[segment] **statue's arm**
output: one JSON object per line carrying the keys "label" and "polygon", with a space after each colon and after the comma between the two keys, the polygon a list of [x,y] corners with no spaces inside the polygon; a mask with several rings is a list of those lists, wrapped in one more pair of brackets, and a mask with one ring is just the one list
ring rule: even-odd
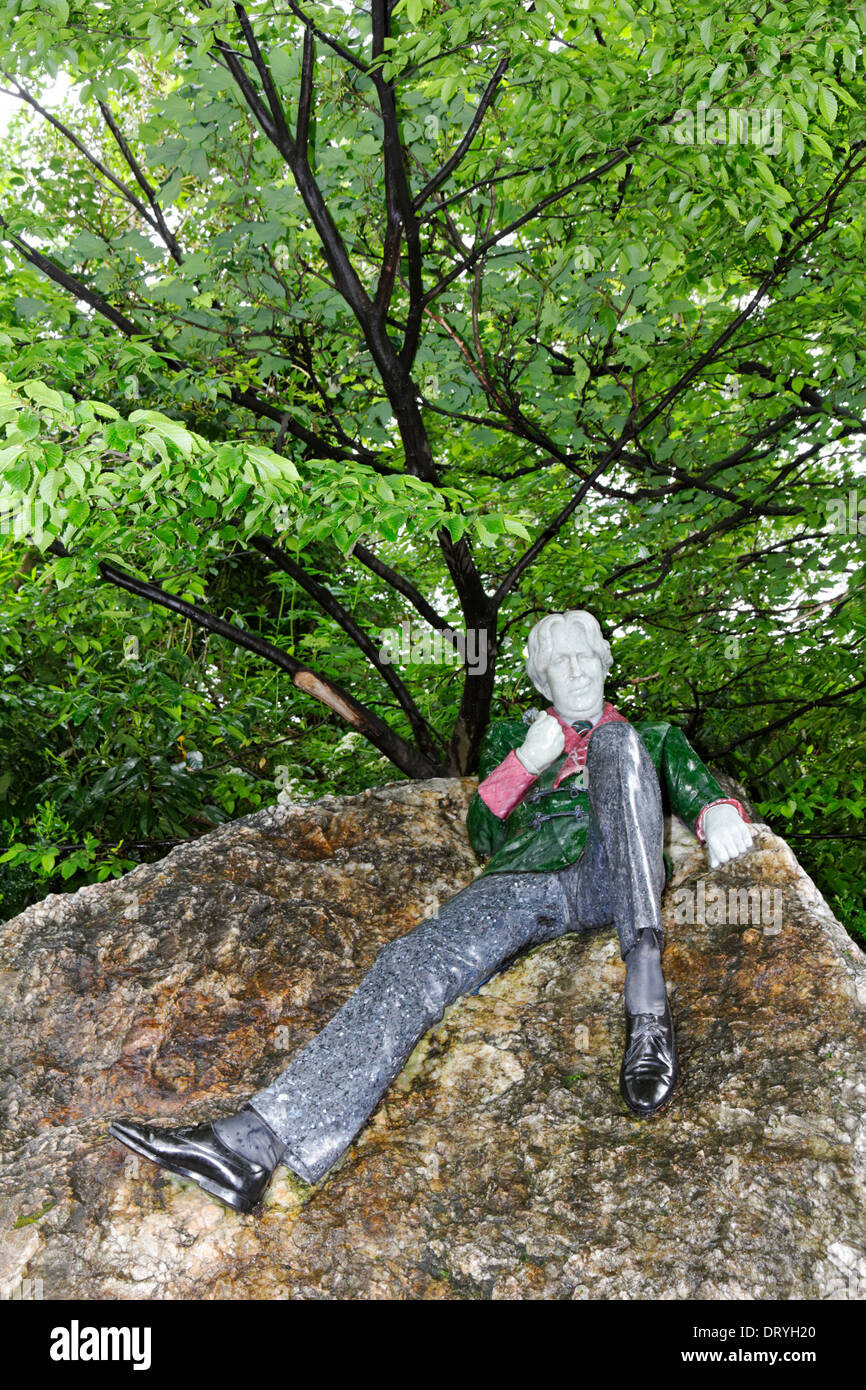
{"label": "statue's arm", "polygon": [[[505,840],[507,816],[527,785],[535,781],[535,777],[527,772],[513,755],[515,749],[521,745],[526,735],[526,727],[519,721],[501,721],[489,727],[483,743],[479,763],[479,789],[473,794],[468,811],[466,824],[470,843],[477,854],[487,858],[497,851]],[[479,793],[484,789],[487,799]]]}
{"label": "statue's arm", "polygon": [[740,802],[728,796],[703,763],[689,743],[681,729],[671,724],[664,739],[662,767],[672,810],[681,818],[692,832],[703,842],[703,815],[712,805],[731,804],[744,821],[748,821],[747,813]]}

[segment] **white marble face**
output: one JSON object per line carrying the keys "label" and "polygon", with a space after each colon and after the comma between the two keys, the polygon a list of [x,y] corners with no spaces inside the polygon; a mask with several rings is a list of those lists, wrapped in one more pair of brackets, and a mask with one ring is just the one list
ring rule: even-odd
{"label": "white marble face", "polygon": [[604,702],[604,672],[601,658],[591,650],[584,635],[572,628],[571,632],[563,633],[561,638],[555,642],[545,672],[551,700],[557,712],[566,720],[596,720],[601,714]]}

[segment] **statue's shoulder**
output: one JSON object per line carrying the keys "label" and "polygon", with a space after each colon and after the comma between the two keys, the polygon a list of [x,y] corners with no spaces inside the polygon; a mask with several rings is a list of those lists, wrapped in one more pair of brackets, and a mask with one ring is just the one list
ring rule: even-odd
{"label": "statue's shoulder", "polygon": [[634,726],[645,746],[656,761],[660,757],[668,734],[672,726],[668,721],[654,720],[641,720],[634,722]]}
{"label": "statue's shoulder", "polygon": [[659,731],[665,734],[672,726],[669,721],[655,720],[641,720],[639,721],[634,721],[634,726],[641,734],[645,731]]}

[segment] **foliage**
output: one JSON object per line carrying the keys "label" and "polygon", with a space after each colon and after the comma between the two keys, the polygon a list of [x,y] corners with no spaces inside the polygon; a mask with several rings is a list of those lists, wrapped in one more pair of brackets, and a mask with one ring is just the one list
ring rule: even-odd
{"label": "foliage", "polygon": [[[0,155],[1,227],[9,271],[0,302],[0,512],[9,519],[0,562],[14,587],[0,610],[3,748],[21,772],[0,815],[29,829],[8,863],[46,873],[45,817],[57,816],[86,874],[275,798],[281,779],[302,791],[473,770],[488,719],[531,701],[520,658],[530,623],[550,608],[586,606],[601,616],[618,658],[610,694],[626,715],[671,717],[748,791],[852,921],[862,899],[864,643],[862,449],[864,394],[863,47],[866,7],[809,2],[727,14],[701,0],[596,3],[502,0],[191,6],[2,1],[1,65],[22,106]],[[428,638],[467,631],[488,657],[483,670],[424,654],[383,661],[380,634],[408,620]],[[73,84],[61,102],[51,92],[58,73]],[[123,659],[128,637],[138,636],[141,659]],[[296,762],[276,760],[284,736]]]}

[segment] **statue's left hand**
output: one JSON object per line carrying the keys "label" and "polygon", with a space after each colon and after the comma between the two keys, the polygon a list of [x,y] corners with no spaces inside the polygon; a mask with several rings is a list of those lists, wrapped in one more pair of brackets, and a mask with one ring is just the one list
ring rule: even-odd
{"label": "statue's left hand", "polygon": [[703,829],[711,867],[715,867],[748,851],[752,846],[754,837],[751,828],[742,818],[733,806],[725,804],[709,807],[704,816]]}

